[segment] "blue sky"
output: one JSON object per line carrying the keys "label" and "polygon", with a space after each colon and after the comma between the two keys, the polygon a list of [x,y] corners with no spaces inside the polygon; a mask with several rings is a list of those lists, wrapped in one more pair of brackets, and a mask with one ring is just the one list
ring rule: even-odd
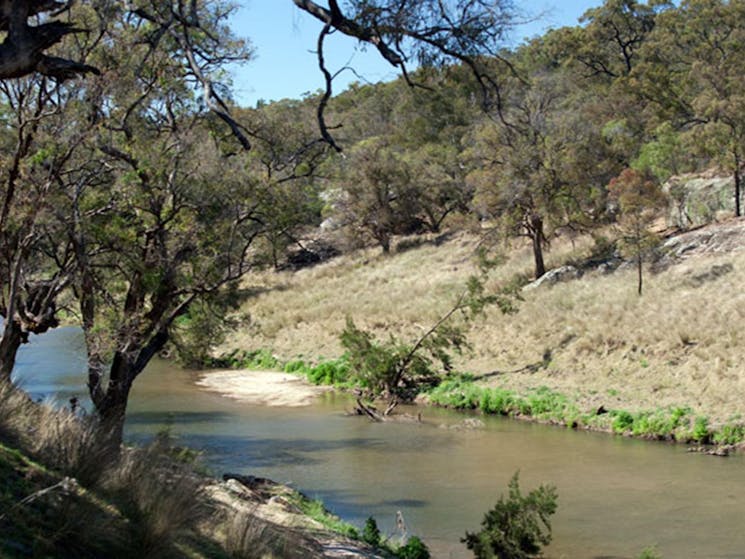
{"label": "blue sky", "polygon": [[[315,91],[323,86],[323,79],[318,69],[314,50],[320,23],[296,8],[291,0],[239,0],[240,8],[233,18],[232,26],[237,35],[249,39],[255,48],[255,58],[247,64],[233,70],[235,99],[244,106],[253,106],[257,100],[277,100],[283,98],[300,98],[304,93]],[[363,52],[355,41],[343,36],[334,36],[326,43],[327,66],[333,71],[348,65],[354,67],[358,75],[346,70],[335,82],[336,94],[352,81],[387,81],[396,77],[395,69],[382,60],[376,51]],[[519,28],[515,40],[539,34],[547,28],[576,24],[578,19],[587,9],[601,4],[602,0],[529,0],[516,2],[522,10],[532,14],[544,13],[541,19]]]}

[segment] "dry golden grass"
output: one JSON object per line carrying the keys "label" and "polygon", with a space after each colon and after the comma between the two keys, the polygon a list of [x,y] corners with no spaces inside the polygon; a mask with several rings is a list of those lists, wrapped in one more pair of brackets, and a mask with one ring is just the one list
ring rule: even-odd
{"label": "dry golden grass", "polygon": [[[580,279],[525,292],[518,314],[506,317],[493,308],[468,331],[473,352],[456,363],[461,370],[488,375],[483,381],[522,391],[536,386],[548,386],[574,397],[588,409],[602,405],[632,410],[671,405],[689,406],[715,423],[740,419],[745,393],[742,327],[745,322],[745,251],[690,257],[657,274],[645,273],[645,293],[637,297],[635,270],[629,267],[608,275],[593,272]],[[250,319],[221,349],[271,348],[283,361],[298,357],[313,360],[336,357],[341,353],[338,337],[348,315],[362,328],[375,330],[381,337],[390,333],[412,338],[451,306],[475,267],[474,252],[479,239],[467,234],[457,234],[437,247],[433,242],[386,257],[371,248],[298,273],[268,273],[251,279],[268,290],[247,303],[243,310]],[[512,250],[505,264],[492,273],[494,283],[531,271],[532,261],[528,246]],[[547,264],[551,268],[588,251],[592,240],[585,238],[573,242],[557,240],[548,255]],[[697,285],[692,278],[726,262],[734,267],[732,272]]]}

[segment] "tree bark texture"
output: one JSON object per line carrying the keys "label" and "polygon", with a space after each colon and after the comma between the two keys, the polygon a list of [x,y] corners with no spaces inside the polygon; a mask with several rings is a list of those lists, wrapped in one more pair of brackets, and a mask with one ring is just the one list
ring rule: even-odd
{"label": "tree bark texture", "polygon": [[35,26],[28,26],[28,19],[39,14],[54,12],[65,7],[65,3],[51,0],[0,0],[0,30],[8,33],[0,46],[0,79],[18,78],[34,73],[38,73],[61,80],[87,73],[99,73],[97,69],[84,63],[49,55],[45,52],[58,43],[67,35],[82,32],[71,23],[51,20]]}

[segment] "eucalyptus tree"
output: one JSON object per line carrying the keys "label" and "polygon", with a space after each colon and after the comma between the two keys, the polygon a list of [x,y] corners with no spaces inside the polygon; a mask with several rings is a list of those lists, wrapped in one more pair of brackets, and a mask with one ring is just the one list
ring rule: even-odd
{"label": "eucalyptus tree", "polygon": [[474,131],[473,148],[468,152],[471,163],[469,181],[476,190],[474,205],[477,212],[497,225],[497,230],[511,236],[524,236],[530,240],[534,262],[534,274],[537,279],[545,273],[544,251],[553,233],[562,227],[571,229],[588,225],[597,214],[597,190],[603,185],[604,169],[596,149],[604,144],[597,131],[581,114],[581,92],[566,74],[535,69],[524,78],[511,80],[504,90],[505,106],[502,119],[484,120]]}
{"label": "eucalyptus tree", "polygon": [[[120,440],[129,393],[133,384],[152,357],[164,347],[178,321],[188,316],[193,304],[208,302],[247,272],[256,260],[250,248],[265,226],[260,214],[265,209],[256,181],[243,173],[243,159],[226,150],[226,142],[215,122],[234,124],[233,117],[221,106],[219,93],[208,99],[213,78],[228,61],[248,56],[245,46],[231,36],[224,24],[230,12],[222,2],[191,2],[197,12],[167,11],[164,3],[141,2],[132,7],[113,6],[106,26],[107,35],[95,54],[102,75],[89,83],[83,101],[96,132],[79,155],[82,167],[97,168],[100,182],[83,184],[70,195],[72,210],[67,234],[75,250],[76,271],[75,287],[88,358],[88,387],[95,409],[115,442]],[[244,143],[240,135],[230,134],[231,141]]]}
{"label": "eucalyptus tree", "polygon": [[[3,318],[2,335],[0,339],[0,380],[8,380],[12,371],[19,346],[27,341],[29,334],[40,334],[58,325],[59,295],[71,282],[75,268],[72,250],[63,225],[69,215],[68,194],[75,184],[97,179],[98,172],[88,174],[80,168],[77,156],[96,127],[83,109],[82,99],[86,90],[79,80],[66,80],[71,74],[52,72],[52,79],[39,70],[30,75],[0,81],[0,141],[3,149],[0,155],[0,196],[3,200],[0,215],[0,314]],[[104,34],[102,23],[96,12],[86,7],[74,8],[74,16],[87,26],[88,33],[67,39],[55,47],[56,54],[64,57],[48,61],[48,55],[41,55],[40,68],[76,68],[76,62],[66,65],[66,60],[89,61]],[[55,6],[54,2],[39,3],[27,2],[26,8],[35,14]],[[21,17],[25,12],[19,7],[12,17]],[[14,36],[10,33],[6,38],[6,43]]]}
{"label": "eucalyptus tree", "polygon": [[317,227],[321,221],[321,211],[324,203],[321,196],[320,167],[327,161],[329,154],[328,144],[319,137],[315,117],[315,98],[310,97],[303,100],[285,100],[273,103],[251,110],[244,109],[236,111],[236,115],[249,126],[256,140],[251,150],[240,155],[243,162],[243,172],[260,186],[264,198],[271,204],[272,211],[264,214],[265,228],[261,238],[268,248],[267,252],[275,269],[280,267],[282,255],[291,247],[307,254],[308,250],[302,241],[303,233],[310,227]]}
{"label": "eucalyptus tree", "polygon": [[371,238],[380,246],[386,255],[390,252],[393,235],[414,232],[418,225],[418,217],[419,205],[416,190],[412,183],[411,172],[400,146],[393,145],[385,138],[376,136],[359,142],[351,149],[340,170],[340,177],[341,190],[335,203],[336,210],[341,216],[342,223],[352,231],[352,236],[360,239]]}
{"label": "eucalyptus tree", "polygon": [[579,22],[586,24],[578,29],[576,47],[573,56],[584,65],[590,74],[604,76],[612,79],[629,76],[640,58],[639,53],[645,41],[654,28],[659,14],[673,6],[672,2],[665,0],[650,0],[646,2],[639,2],[635,0],[605,0],[600,6],[586,10]]}
{"label": "eucalyptus tree", "polygon": [[745,62],[745,3],[741,0],[688,0],[662,16],[645,51],[646,62],[639,72],[639,81],[656,101],[664,116],[670,120],[676,128],[694,137],[698,152],[709,160],[713,159],[732,174],[734,181],[734,199],[735,215],[742,215],[742,167],[745,156],[745,97],[742,92],[742,69]]}
{"label": "eucalyptus tree", "polygon": [[609,189],[611,197],[615,199],[619,207],[620,213],[618,225],[622,234],[621,240],[623,249],[627,255],[633,257],[637,267],[637,292],[641,297],[643,288],[643,261],[645,254],[657,243],[658,238],[650,229],[651,225],[658,216],[660,210],[667,204],[666,198],[658,182],[643,173],[633,169],[625,169],[621,174],[610,182]]}
{"label": "eucalyptus tree", "polygon": [[70,121],[66,112],[75,93],[40,76],[0,82],[0,97],[3,101],[2,154],[0,158],[0,195],[3,201],[0,216],[0,315],[3,319],[0,341],[0,381],[8,380],[13,370],[16,354],[21,344],[26,343],[30,334],[40,334],[58,325],[58,297],[71,281],[74,265],[69,243],[64,242],[65,235],[55,223],[54,214],[65,212],[64,192],[73,166],[71,160],[85,135],[85,129]]}
{"label": "eucalyptus tree", "polygon": [[419,216],[431,233],[439,233],[446,219],[455,213],[466,214],[470,211],[473,194],[473,189],[467,180],[466,168],[461,159],[461,152],[457,146],[437,143],[428,143],[413,151],[407,152],[406,157],[410,171],[412,186],[416,194]]}

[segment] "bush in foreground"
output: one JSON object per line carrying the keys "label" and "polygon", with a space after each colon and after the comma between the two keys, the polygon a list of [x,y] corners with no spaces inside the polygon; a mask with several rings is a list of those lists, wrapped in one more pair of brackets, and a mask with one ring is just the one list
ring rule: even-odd
{"label": "bush in foreground", "polygon": [[474,533],[467,532],[463,541],[474,554],[477,559],[484,559],[496,557],[503,559],[527,559],[540,556],[541,547],[549,544],[552,537],[549,517],[555,513],[557,508],[557,495],[555,487],[543,485],[523,496],[519,487],[519,473],[515,473],[509,484],[509,497],[501,496],[494,508],[487,512],[482,523],[481,531]]}

